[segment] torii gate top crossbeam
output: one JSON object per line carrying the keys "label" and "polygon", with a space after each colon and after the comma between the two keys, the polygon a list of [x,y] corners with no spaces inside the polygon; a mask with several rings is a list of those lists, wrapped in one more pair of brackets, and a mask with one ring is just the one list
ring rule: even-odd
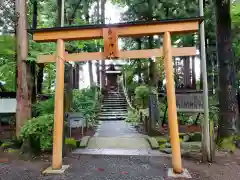
{"label": "torii gate top crossbeam", "polygon": [[197,18],[180,19],[176,19],[156,21],[144,22],[143,21],[139,22],[120,23],[116,24],[111,24],[89,25],[78,26],[64,27],[47,28],[37,29],[29,29],[28,32],[33,34],[33,40],[37,42],[54,42],[59,39],[66,40],[80,40],[97,39],[103,37],[103,29],[112,29],[116,32],[118,37],[139,36],[158,34],[166,32],[177,33],[182,33],[197,32],[199,27],[199,23],[204,19],[201,17],[195,17]]}

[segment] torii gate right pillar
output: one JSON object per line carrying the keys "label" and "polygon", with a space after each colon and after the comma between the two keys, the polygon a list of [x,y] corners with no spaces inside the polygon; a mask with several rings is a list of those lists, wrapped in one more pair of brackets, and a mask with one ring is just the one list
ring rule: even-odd
{"label": "torii gate right pillar", "polygon": [[168,111],[168,115],[170,134],[170,140],[172,148],[172,159],[173,171],[176,173],[182,173],[183,169],[182,167],[181,154],[179,136],[178,123],[177,118],[176,97],[175,93],[174,76],[173,66],[172,57],[171,40],[171,36],[169,32],[165,32],[164,35],[163,48],[164,54],[163,52],[164,58],[164,64],[166,76],[166,85],[167,93]]}

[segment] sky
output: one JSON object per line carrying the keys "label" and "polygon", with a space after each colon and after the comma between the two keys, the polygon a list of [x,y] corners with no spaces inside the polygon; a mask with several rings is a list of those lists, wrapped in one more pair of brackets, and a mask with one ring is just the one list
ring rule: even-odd
{"label": "sky", "polygon": [[[107,1],[106,5],[105,9],[106,7],[106,23],[116,23],[120,22],[120,17],[122,12],[124,12],[124,9],[114,5],[109,1]],[[87,63],[83,65],[83,70],[84,71],[80,72],[80,80],[79,84],[80,88],[85,88],[90,86],[90,82],[88,68],[88,63]],[[200,61],[198,57],[196,57],[195,60],[195,66],[196,78],[199,79],[200,77]],[[95,65],[96,61],[93,61],[93,76],[95,83],[97,80],[96,71],[96,67]],[[113,63],[113,61],[108,61],[110,60],[106,61],[106,64]],[[121,48],[121,41],[119,45]],[[116,61],[115,61],[116,63],[118,62]],[[191,68],[191,65],[190,66]]]}

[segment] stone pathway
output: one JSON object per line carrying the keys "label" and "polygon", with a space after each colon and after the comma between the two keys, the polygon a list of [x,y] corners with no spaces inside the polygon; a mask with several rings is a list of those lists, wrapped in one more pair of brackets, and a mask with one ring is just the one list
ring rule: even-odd
{"label": "stone pathway", "polygon": [[124,149],[122,150],[130,149],[134,149],[138,150],[143,149],[141,150],[151,149],[151,148],[148,142],[145,137],[145,135],[140,134],[134,130],[134,127],[131,127],[131,125],[124,121],[101,121],[99,125],[94,136],[90,138],[87,149]]}
{"label": "stone pathway", "polygon": [[107,149],[116,149],[114,148],[123,149],[146,149],[150,148],[150,146],[148,142],[145,138],[137,137],[92,137],[89,142],[88,144],[88,148],[93,149],[95,148],[100,149],[106,148]]}
{"label": "stone pathway", "polygon": [[105,137],[138,137],[143,136],[137,132],[130,124],[124,121],[100,121],[95,134],[94,136]]}
{"label": "stone pathway", "polygon": [[127,149],[136,150],[145,149],[150,149],[150,146],[144,135],[139,134],[130,124],[125,121],[127,107],[126,109],[126,103],[124,98],[121,92],[114,91],[116,92],[111,91],[104,99],[103,108],[102,106],[102,111],[98,117],[100,121],[95,134],[94,137],[90,138],[87,149],[121,149],[125,150]]}

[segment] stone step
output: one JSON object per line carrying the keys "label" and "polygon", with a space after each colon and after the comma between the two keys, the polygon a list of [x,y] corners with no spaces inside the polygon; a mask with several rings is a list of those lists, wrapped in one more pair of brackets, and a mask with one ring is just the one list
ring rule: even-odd
{"label": "stone step", "polygon": [[122,112],[127,112],[127,109],[114,109],[110,108],[112,109],[108,108],[110,109],[101,109],[101,112],[113,112],[117,113]]}
{"label": "stone step", "polygon": [[119,106],[119,107],[123,106],[123,107],[127,106],[127,103],[104,103],[103,106],[115,106],[113,107]]}
{"label": "stone step", "polygon": [[104,106],[103,105],[102,110],[107,111],[112,110],[116,111],[127,110],[127,107],[117,107],[119,106],[116,107]]}
{"label": "stone step", "polygon": [[119,102],[126,102],[126,100],[124,99],[118,99],[114,100],[110,99],[104,99],[103,102],[114,102],[112,103]]}
{"label": "stone step", "polygon": [[99,112],[99,116],[126,116],[127,114],[127,112],[114,112],[111,114],[109,114],[105,112],[101,112],[100,114]]}
{"label": "stone step", "polygon": [[[99,115],[108,115],[111,116],[117,114],[121,114],[126,115],[127,113],[127,111],[123,112],[125,111],[111,111],[112,114],[108,114],[109,110],[108,112],[100,112]],[[105,114],[105,113],[106,113],[107,114]]]}
{"label": "stone step", "polygon": [[117,99],[115,100],[104,100],[103,103],[126,103],[128,101],[122,100]]}
{"label": "stone step", "polygon": [[108,91],[108,95],[111,94],[119,94],[124,93],[124,92],[120,90],[118,91]]}
{"label": "stone step", "polygon": [[123,96],[124,93],[120,93],[122,92],[118,93],[109,93],[105,96]]}
{"label": "stone step", "polygon": [[103,102],[103,106],[104,104],[108,104],[112,105],[111,104],[115,105],[119,104],[120,105],[124,104],[123,105],[127,104],[127,102]]}
{"label": "stone step", "polygon": [[[103,148],[112,149],[134,149],[143,150],[141,149],[150,150],[151,148],[149,142],[143,137],[102,137],[94,136],[96,137],[91,137],[88,143],[88,149],[105,149]],[[123,179],[127,179],[125,178],[120,178]]]}
{"label": "stone step", "polygon": [[111,121],[124,120],[126,119],[126,116],[121,116],[117,117],[115,116],[105,117],[101,117],[101,116],[97,118],[98,120],[103,121]]}
{"label": "stone step", "polygon": [[109,94],[107,95],[103,96],[105,97],[125,97],[125,95],[123,94]]}
{"label": "stone step", "polygon": [[111,111],[111,113],[112,114],[108,114],[110,111],[106,112],[105,110],[105,112],[103,111],[99,113],[99,115],[103,115],[114,116],[118,114],[121,115],[126,115],[127,113],[127,111],[113,111],[115,110]]}
{"label": "stone step", "polygon": [[104,99],[125,99],[125,97],[123,96],[105,96]]}
{"label": "stone step", "polygon": [[101,104],[111,104],[115,105],[120,104],[120,105],[123,104],[127,104],[127,102],[120,102],[116,101],[118,102],[104,102]]}
{"label": "stone step", "polygon": [[124,112],[103,112],[99,113],[99,116],[124,116],[128,113]]}
{"label": "stone step", "polygon": [[119,102],[113,103],[109,102],[105,102],[101,105],[114,105],[112,106],[120,105],[118,106],[125,105],[129,105],[125,102]]}
{"label": "stone step", "polygon": [[103,102],[126,102],[126,100],[124,99],[104,99]]}
{"label": "stone step", "polygon": [[119,109],[127,109],[127,106],[102,106],[102,109],[110,109],[114,110]]}
{"label": "stone step", "polygon": [[127,102],[119,101],[116,100],[115,102],[106,102],[106,101],[102,103],[105,104],[114,104],[112,105],[121,104],[127,104]]}
{"label": "stone step", "polygon": [[126,117],[126,114],[117,114],[117,113],[113,115],[106,115],[100,114],[99,113],[98,118],[102,117],[103,118],[113,118],[122,117]]}
{"label": "stone step", "polygon": [[110,103],[106,102],[108,103],[104,103],[101,105],[109,105],[118,106],[119,104],[119,106],[123,105],[127,105],[127,103]]}

